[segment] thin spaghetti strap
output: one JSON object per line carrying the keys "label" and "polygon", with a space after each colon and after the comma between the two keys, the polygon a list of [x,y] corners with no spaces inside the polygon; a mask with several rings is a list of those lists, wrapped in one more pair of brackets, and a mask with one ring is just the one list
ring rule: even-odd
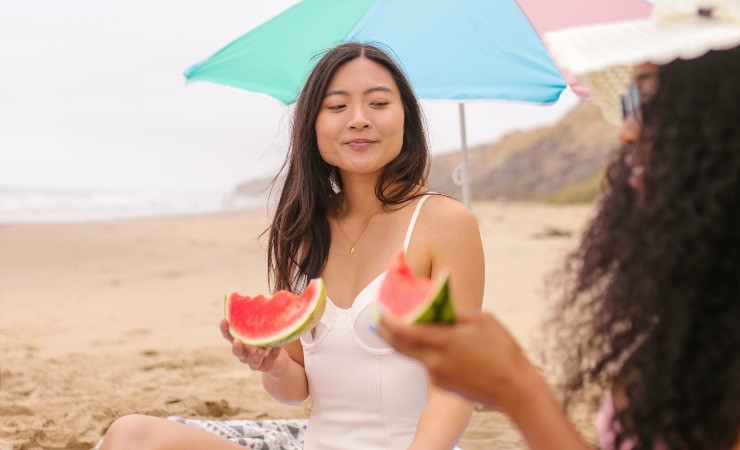
{"label": "thin spaghetti strap", "polygon": [[431,194],[429,194],[422,196],[418,203],[415,209],[408,227],[406,235],[404,241],[404,252],[408,252],[408,248],[413,231],[418,215],[423,204],[430,195]]}

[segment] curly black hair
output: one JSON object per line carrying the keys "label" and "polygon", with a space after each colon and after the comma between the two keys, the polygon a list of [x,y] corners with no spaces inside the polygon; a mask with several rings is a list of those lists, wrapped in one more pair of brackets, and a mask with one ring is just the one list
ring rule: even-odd
{"label": "curly black hair", "polygon": [[[558,304],[551,327],[553,347],[565,352],[565,403],[590,396],[593,385],[608,385],[625,401],[616,405],[617,447],[626,440],[637,441],[636,449],[653,449],[658,442],[670,449],[730,449],[740,438],[740,48],[713,52],[692,60],[677,60],[658,68],[659,89],[644,107],[644,123],[638,149],[625,147],[607,170],[606,188],[597,213],[587,229],[578,249],[567,258],[565,294]],[[644,189],[639,192],[627,185],[630,169],[623,161],[628,153],[644,155]]]}

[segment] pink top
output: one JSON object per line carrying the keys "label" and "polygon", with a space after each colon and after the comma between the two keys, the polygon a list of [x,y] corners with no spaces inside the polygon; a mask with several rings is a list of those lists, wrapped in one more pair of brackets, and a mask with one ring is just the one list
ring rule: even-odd
{"label": "pink top", "polygon": [[[619,429],[619,424],[612,421],[615,411],[612,394],[609,390],[604,397],[602,404],[597,414],[596,421],[596,427],[601,450],[615,450],[615,443],[616,433]],[[619,450],[632,450],[635,446],[635,441],[632,439],[628,439],[620,445]],[[665,450],[667,447],[661,443],[659,443],[653,447],[656,450]]]}
{"label": "pink top", "polygon": [[[614,427],[619,425],[612,422],[614,416],[615,410],[611,391],[608,391],[604,397],[602,404],[597,414],[596,421],[596,427],[601,450],[615,450],[614,446],[616,434]],[[619,450],[629,450],[633,449],[635,445],[634,441],[630,440],[622,443]]]}

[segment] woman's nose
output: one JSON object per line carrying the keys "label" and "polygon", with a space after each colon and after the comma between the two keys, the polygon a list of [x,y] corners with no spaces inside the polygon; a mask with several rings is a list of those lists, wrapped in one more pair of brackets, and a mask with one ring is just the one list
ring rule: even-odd
{"label": "woman's nose", "polygon": [[639,137],[640,133],[640,128],[637,124],[634,119],[628,118],[623,121],[622,125],[618,133],[618,138],[619,142],[623,145],[627,145],[636,142]]}
{"label": "woman's nose", "polygon": [[362,107],[354,107],[352,113],[352,115],[348,124],[349,128],[353,129],[357,129],[370,128],[372,124],[368,118],[366,113]]}

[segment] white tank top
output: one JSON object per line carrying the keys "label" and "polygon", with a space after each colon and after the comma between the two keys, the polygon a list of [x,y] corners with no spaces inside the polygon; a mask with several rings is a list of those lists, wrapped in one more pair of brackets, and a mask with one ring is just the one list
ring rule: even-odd
{"label": "white tank top", "polygon": [[[370,308],[384,277],[383,271],[357,295],[349,309],[339,308],[328,298],[325,312],[313,333],[306,333],[301,338],[304,354],[305,367],[312,404],[307,432],[305,436],[304,450],[358,450],[403,449],[408,447],[413,439],[418,421],[427,399],[427,378],[425,369],[421,364],[398,353],[368,327],[372,322]],[[407,251],[416,220],[427,195],[419,200],[407,230],[403,249]]]}

